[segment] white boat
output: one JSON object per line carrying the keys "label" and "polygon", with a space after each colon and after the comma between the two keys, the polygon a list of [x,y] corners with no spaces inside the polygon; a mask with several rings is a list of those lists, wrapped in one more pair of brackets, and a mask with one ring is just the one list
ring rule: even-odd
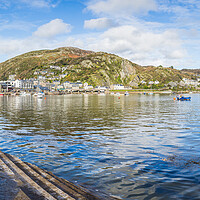
{"label": "white boat", "polygon": [[26,96],[28,94],[25,92],[26,91],[20,93],[21,96]]}
{"label": "white boat", "polygon": [[105,96],[105,93],[101,92],[97,95],[101,96]]}
{"label": "white boat", "polygon": [[37,98],[41,98],[40,99],[44,97],[44,93],[40,92],[37,94]]}
{"label": "white boat", "polygon": [[126,96],[130,95],[129,94],[127,90],[124,94]]}

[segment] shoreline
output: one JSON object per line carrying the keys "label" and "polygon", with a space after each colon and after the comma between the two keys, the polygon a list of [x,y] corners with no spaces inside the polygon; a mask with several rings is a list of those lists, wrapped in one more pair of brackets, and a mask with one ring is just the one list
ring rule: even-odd
{"label": "shoreline", "polygon": [[[182,91],[162,90],[163,91],[157,90],[108,90],[101,92],[103,91],[85,91],[82,90],[78,91],[60,91],[42,92],[46,95],[60,95],[77,94],[90,94],[94,95],[103,94],[110,94],[110,95],[119,93],[120,94],[124,94],[127,92],[130,94],[181,94],[196,93],[200,93],[200,91],[189,91],[191,90]],[[15,91],[13,92],[2,92],[1,91],[0,96],[26,96],[24,95],[22,95],[21,92],[17,92]],[[30,91],[32,92],[26,92],[26,95],[33,95],[32,96],[37,92]]]}

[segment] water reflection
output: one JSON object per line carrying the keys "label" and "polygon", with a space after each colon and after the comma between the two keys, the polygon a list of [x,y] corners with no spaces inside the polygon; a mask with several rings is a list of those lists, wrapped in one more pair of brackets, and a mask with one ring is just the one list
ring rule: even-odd
{"label": "water reflection", "polygon": [[1,147],[5,151],[53,172],[62,177],[81,184],[94,190],[105,191],[110,194],[118,196],[124,199],[142,199],[161,198],[165,199],[188,198],[197,198],[200,194],[198,190],[198,186],[200,178],[199,157],[200,150],[199,145],[199,94],[193,95],[191,102],[173,102],[173,96],[165,95],[148,95],[136,94],[126,97],[86,95],[47,96],[47,99],[38,99],[30,96],[24,97],[19,96],[13,97],[4,96],[0,98],[0,136]]}

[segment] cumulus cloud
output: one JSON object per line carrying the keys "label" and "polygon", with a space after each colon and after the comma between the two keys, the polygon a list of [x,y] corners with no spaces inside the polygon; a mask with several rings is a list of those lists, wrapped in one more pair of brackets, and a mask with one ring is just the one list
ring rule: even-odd
{"label": "cumulus cloud", "polygon": [[96,34],[77,35],[72,37],[64,35],[63,37],[57,37],[51,40],[47,40],[46,37],[37,37],[34,35],[30,37],[20,40],[11,40],[0,39],[0,47],[1,57],[6,54],[10,57],[26,52],[39,49],[48,49],[56,48],[62,46],[75,46],[80,48],[93,50],[96,51],[102,51],[114,53],[118,55],[131,60],[136,63],[143,65],[170,65],[174,65],[183,61],[183,66],[187,65],[187,62],[185,62],[185,56],[187,56],[187,53],[182,46],[182,42],[179,37],[175,30],[170,30],[157,33],[137,27],[129,25],[123,25],[125,26],[113,27],[107,30],[102,33]]}
{"label": "cumulus cloud", "polygon": [[39,27],[33,34],[35,36],[45,38],[50,38],[58,35],[67,33],[71,31],[71,25],[64,23],[63,20],[59,19],[57,19],[50,21],[50,22]]}
{"label": "cumulus cloud", "polygon": [[118,15],[124,15],[133,14],[139,14],[137,13],[143,14],[151,10],[156,10],[156,4],[155,0],[100,0],[94,1],[96,0],[91,0],[88,5],[87,9],[95,13],[95,14],[99,14]]}
{"label": "cumulus cloud", "polygon": [[112,27],[116,25],[116,23],[114,23],[111,19],[105,18],[100,18],[96,19],[86,20],[84,22],[84,28],[89,29],[99,29],[97,30],[106,29]]}
{"label": "cumulus cloud", "polygon": [[[62,46],[66,46],[70,45],[71,46],[80,44],[80,41],[67,37],[66,33],[67,33],[71,30],[71,26],[70,25],[63,22],[64,21],[60,19],[56,19],[54,20],[53,20],[48,23],[41,26],[29,37],[27,37],[22,39],[2,38],[0,35],[0,51],[1,59],[7,59],[17,55],[23,53],[34,50],[46,49],[50,49],[55,48]],[[58,35],[60,36],[58,37],[54,37]]]}
{"label": "cumulus cloud", "polygon": [[162,59],[167,59],[168,61],[172,59],[178,59],[183,58],[186,53],[182,47],[182,42],[179,38],[177,32],[176,34],[174,30],[170,30],[159,33],[155,33],[151,31],[140,29],[136,27],[129,25],[124,26],[116,27],[110,29],[106,31],[102,34],[98,38],[88,45],[89,48],[97,51],[102,49],[106,51],[114,53],[132,60],[132,61],[137,62],[140,64],[151,64],[151,63],[155,64],[155,61]]}

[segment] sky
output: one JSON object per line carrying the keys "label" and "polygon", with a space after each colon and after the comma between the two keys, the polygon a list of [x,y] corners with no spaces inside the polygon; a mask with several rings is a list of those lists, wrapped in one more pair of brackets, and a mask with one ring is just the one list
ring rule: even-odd
{"label": "sky", "polygon": [[72,0],[0,0],[0,62],[29,51],[45,49],[54,49],[60,47],[77,47],[86,50],[101,51],[115,54],[122,57],[130,60],[135,63],[142,65],[152,65],[157,66],[161,65],[165,67],[173,66],[177,69],[189,68],[193,69],[200,68],[200,0]]}

